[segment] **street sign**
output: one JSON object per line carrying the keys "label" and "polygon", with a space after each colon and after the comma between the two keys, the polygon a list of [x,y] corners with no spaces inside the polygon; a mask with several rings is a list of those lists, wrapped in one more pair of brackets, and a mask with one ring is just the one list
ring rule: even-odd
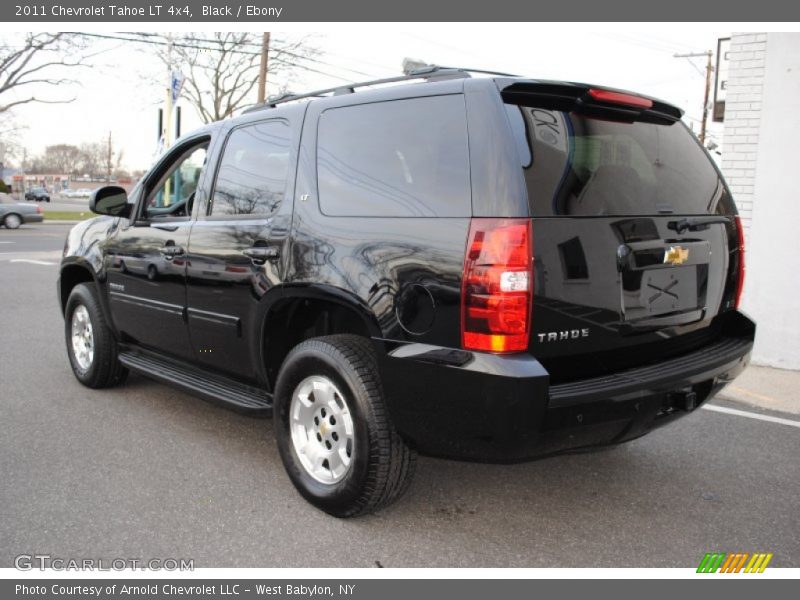
{"label": "street sign", "polygon": [[185,79],[184,75],[178,71],[172,71],[170,88],[171,92],[172,101],[173,105],[177,100],[180,95]]}

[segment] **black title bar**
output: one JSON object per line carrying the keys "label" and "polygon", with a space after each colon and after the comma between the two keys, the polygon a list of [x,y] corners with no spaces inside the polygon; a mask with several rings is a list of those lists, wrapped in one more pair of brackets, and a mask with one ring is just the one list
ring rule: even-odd
{"label": "black title bar", "polygon": [[570,2],[503,0],[495,0],[480,2],[413,0],[378,2],[374,0],[176,0],[172,2],[160,0],[32,0],[28,2],[5,0],[0,5],[0,19],[4,22],[27,23],[80,22],[277,22],[517,22],[521,21],[540,22],[632,22],[657,21],[706,22],[718,21],[748,23],[800,21],[800,3],[783,0],[704,0],[671,0],[667,2],[648,2],[640,0],[574,0]]}

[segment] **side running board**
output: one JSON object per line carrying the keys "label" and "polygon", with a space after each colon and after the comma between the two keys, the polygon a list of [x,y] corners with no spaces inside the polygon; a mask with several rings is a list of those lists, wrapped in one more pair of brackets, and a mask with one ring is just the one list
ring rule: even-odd
{"label": "side running board", "polygon": [[144,351],[129,349],[120,351],[119,361],[128,368],[145,376],[172,385],[216,403],[222,404],[239,412],[270,417],[272,409],[272,395],[262,390],[245,385],[228,378],[209,374],[196,368]]}

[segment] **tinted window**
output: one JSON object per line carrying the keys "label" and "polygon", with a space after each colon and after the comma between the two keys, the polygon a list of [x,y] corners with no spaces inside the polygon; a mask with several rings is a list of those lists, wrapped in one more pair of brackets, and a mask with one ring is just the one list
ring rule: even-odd
{"label": "tinted window", "polygon": [[269,215],[275,212],[284,196],[288,171],[290,148],[290,128],[286,122],[276,120],[236,128],[230,135],[225,147],[215,183],[211,210],[211,215]]}
{"label": "tinted window", "polygon": [[318,134],[318,173],[320,206],[324,214],[342,216],[468,216],[471,212],[471,205],[466,118],[463,96],[452,95],[385,102],[332,109],[324,112],[320,118]]}
{"label": "tinted window", "polygon": [[533,215],[636,215],[733,213],[733,203],[711,161],[681,122],[665,125],[640,122],[629,123],[595,119],[577,114],[525,106],[507,105],[509,118],[519,151]]}

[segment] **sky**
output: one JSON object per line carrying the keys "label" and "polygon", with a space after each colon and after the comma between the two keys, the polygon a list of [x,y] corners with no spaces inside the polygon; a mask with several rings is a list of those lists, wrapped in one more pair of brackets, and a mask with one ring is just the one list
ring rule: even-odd
{"label": "sky", "polygon": [[[730,34],[723,25],[630,27],[619,31],[558,24],[427,24],[326,26],[324,31],[305,31],[296,26],[287,32],[272,32],[277,39],[295,39],[305,35],[321,52],[317,62],[306,63],[316,71],[297,71],[289,87],[295,92],[334,86],[349,81],[398,75],[405,56],[436,64],[502,71],[538,78],[577,81],[627,89],[663,99],[685,109],[687,122],[699,132],[704,85],[704,59],[673,58],[673,54],[716,50],[717,39]],[[14,109],[13,119],[22,129],[17,136],[30,154],[38,154],[49,144],[95,142],[110,134],[123,152],[122,165],[130,170],[145,169],[153,162],[157,148],[157,112],[165,96],[166,70],[149,45],[97,39],[91,66],[71,73],[80,83],[45,92],[51,97],[76,98],[70,104],[28,105]],[[202,124],[189,104],[181,99],[184,133]],[[721,142],[722,124],[710,124],[710,139]],[[0,31],[0,38],[12,44],[18,34]],[[109,29],[100,33],[114,35]]]}

